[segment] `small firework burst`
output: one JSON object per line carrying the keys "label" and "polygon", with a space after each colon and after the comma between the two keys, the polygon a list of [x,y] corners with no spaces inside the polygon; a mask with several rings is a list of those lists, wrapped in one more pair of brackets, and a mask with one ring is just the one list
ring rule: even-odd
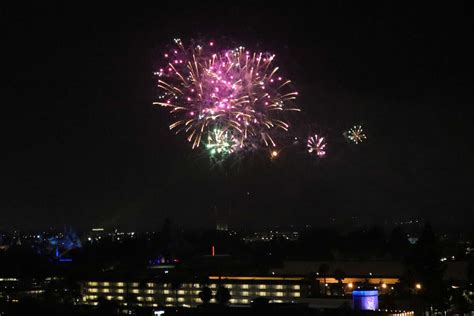
{"label": "small firework burst", "polygon": [[308,152],[311,154],[315,154],[319,157],[324,157],[326,154],[325,147],[326,149],[326,143],[325,138],[315,134],[315,135],[308,138],[307,145]]}
{"label": "small firework burst", "polygon": [[363,131],[363,129],[361,125],[356,125],[351,128],[351,129],[344,133],[345,137],[356,144],[358,144],[360,143],[367,138]]}

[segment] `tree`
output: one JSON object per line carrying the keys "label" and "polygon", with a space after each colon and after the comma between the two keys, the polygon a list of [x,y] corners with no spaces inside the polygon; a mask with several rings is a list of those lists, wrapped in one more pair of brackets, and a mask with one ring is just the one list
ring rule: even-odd
{"label": "tree", "polygon": [[230,293],[228,289],[222,286],[218,288],[218,289],[215,296],[216,300],[219,304],[225,305],[226,304],[230,301],[231,297]]}
{"label": "tree", "polygon": [[[408,259],[409,269],[412,269],[415,282],[420,283],[420,287],[413,290],[422,297],[429,306],[434,306],[442,309],[446,309],[447,288],[443,281],[444,265],[440,262],[441,250],[438,239],[429,222],[427,222],[424,227],[420,237],[415,247],[413,255]],[[409,285],[414,288],[415,284]]]}
{"label": "tree", "polygon": [[327,274],[329,271],[329,266],[326,264],[321,264],[319,268],[319,274],[322,278],[323,276],[324,288],[324,295],[327,295],[327,292],[326,288],[327,288],[326,284],[326,280]]}
{"label": "tree", "polygon": [[346,276],[344,271],[341,269],[336,269],[334,272],[334,277],[338,282],[338,295],[340,295],[342,296],[344,292],[343,290],[343,286],[342,282]]}
{"label": "tree", "polygon": [[205,285],[199,293],[199,297],[203,302],[204,304],[208,304],[210,301],[212,297],[212,290],[208,287],[206,286]]}

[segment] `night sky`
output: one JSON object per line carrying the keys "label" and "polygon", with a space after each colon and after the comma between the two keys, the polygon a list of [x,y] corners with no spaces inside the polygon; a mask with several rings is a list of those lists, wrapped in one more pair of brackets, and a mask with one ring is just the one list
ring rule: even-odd
{"label": "night sky", "polygon": [[[198,227],[212,224],[215,210],[230,214],[230,222],[236,227],[276,224],[314,224],[351,217],[382,223],[387,220],[426,216],[433,221],[466,224],[473,220],[473,163],[472,138],[474,75],[473,58],[474,19],[472,8],[459,2],[448,7],[415,6],[347,7],[338,5],[310,7],[306,4],[293,6],[293,1],[274,6],[237,1],[188,6],[176,1],[167,4],[161,1],[154,7],[82,7],[78,6],[5,8],[2,13],[2,48],[3,78],[1,139],[2,155],[0,182],[0,229],[41,228],[66,224],[82,229],[94,226],[158,229],[167,215],[180,225]],[[190,148],[184,138],[169,131],[170,116],[164,109],[151,106],[157,94],[153,72],[159,67],[163,50],[175,37],[226,40],[276,53],[279,66],[295,83],[300,93],[298,104],[303,110],[300,130],[309,129],[308,121],[329,135],[328,156],[320,162],[298,153],[290,153],[274,162],[256,157],[226,168],[211,168],[207,158]],[[341,132],[355,124],[362,124],[369,138],[358,146],[343,143]]]}

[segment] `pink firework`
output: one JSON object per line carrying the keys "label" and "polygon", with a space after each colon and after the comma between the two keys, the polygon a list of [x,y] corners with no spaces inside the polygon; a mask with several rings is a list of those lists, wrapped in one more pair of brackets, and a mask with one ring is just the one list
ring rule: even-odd
{"label": "pink firework", "polygon": [[170,129],[185,133],[193,148],[199,147],[203,135],[217,127],[237,140],[239,148],[257,148],[261,145],[275,147],[275,132],[288,131],[289,127],[282,114],[286,111],[300,111],[297,107],[290,105],[291,101],[295,99],[298,93],[291,89],[290,80],[283,79],[278,73],[279,68],[273,65],[274,55],[267,53],[251,53],[242,46],[231,50],[218,50],[214,41],[204,45],[192,45],[186,48],[180,39],[175,39],[176,48],[163,53],[166,63],[158,73],[158,86],[161,92],[155,104],[168,108],[175,116],[175,121],[170,125]]}
{"label": "pink firework", "polygon": [[309,137],[307,143],[308,152],[311,154],[314,153],[319,157],[323,157],[327,154],[325,150],[326,146],[325,138],[320,136],[316,135]]}

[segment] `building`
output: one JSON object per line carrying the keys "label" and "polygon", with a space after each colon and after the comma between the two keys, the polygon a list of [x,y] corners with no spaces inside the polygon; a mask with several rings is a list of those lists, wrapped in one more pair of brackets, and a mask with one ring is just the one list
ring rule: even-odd
{"label": "building", "polygon": [[[241,305],[249,305],[256,297],[264,297],[275,303],[289,303],[296,302],[305,295],[304,277],[277,277],[255,276],[210,276],[207,283],[184,283],[174,289],[171,283],[159,283],[152,281],[129,282],[121,281],[87,281],[81,283],[83,300],[84,304],[97,305],[100,297],[110,300],[122,301],[122,305],[131,305],[155,307],[160,306],[175,306],[194,307],[202,303],[199,293],[206,284],[214,293],[221,285],[230,290],[231,297],[230,304]],[[216,302],[212,298],[211,303]]]}

